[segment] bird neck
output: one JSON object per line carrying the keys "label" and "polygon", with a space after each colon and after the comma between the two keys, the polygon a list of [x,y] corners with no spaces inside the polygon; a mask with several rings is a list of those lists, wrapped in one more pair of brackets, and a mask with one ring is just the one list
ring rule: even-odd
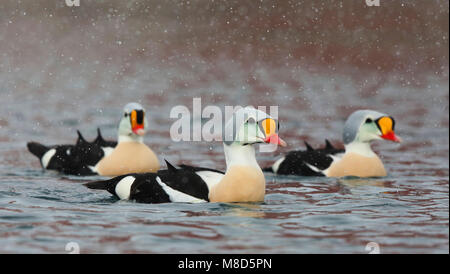
{"label": "bird neck", "polygon": [[224,152],[226,160],[227,170],[234,166],[246,166],[255,168],[260,169],[260,168],[256,160],[254,146],[250,145],[243,146],[239,144],[234,144],[228,145],[224,144]]}
{"label": "bird neck", "polygon": [[259,202],[264,201],[265,191],[265,178],[263,173],[256,161],[254,148],[250,145],[244,146],[233,144],[229,145],[224,145],[225,157],[226,155],[227,168],[226,172],[220,182],[211,189],[209,196],[210,202]]}
{"label": "bird neck", "polygon": [[143,143],[143,136],[140,136],[132,134],[131,136],[129,135],[119,135],[118,138],[118,143],[127,142],[132,142]]}
{"label": "bird neck", "polygon": [[363,142],[355,141],[345,145],[345,154],[351,153],[355,153],[366,157],[372,157],[376,156],[376,155],[371,148],[370,143],[371,142]]}

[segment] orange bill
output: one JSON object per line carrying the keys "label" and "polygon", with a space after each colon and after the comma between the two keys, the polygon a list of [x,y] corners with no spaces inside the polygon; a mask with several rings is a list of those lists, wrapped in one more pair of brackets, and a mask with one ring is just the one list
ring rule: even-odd
{"label": "orange bill", "polygon": [[134,133],[141,136],[144,135],[145,132],[144,127],[144,113],[142,110],[138,111],[137,110],[133,110],[131,113],[130,117],[131,125],[133,133]]}
{"label": "orange bill", "polygon": [[264,141],[266,143],[276,144],[284,147],[287,145],[285,141],[280,138],[276,132],[277,130],[277,125],[274,119],[268,118],[262,122],[262,127],[264,131],[266,137]]}
{"label": "orange bill", "polygon": [[402,142],[401,138],[397,136],[396,135],[394,131],[395,122],[392,117],[385,116],[383,117],[382,117],[377,120],[377,124],[380,129],[382,133],[381,138],[395,142],[399,142],[398,143]]}

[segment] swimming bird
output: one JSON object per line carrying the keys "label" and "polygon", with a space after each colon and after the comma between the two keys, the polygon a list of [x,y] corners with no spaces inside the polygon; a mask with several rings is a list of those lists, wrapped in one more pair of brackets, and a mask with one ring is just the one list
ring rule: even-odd
{"label": "swimming bird", "polygon": [[161,170],[156,173],[134,174],[128,174],[116,177],[109,180],[92,182],[85,184],[88,188],[106,190],[118,198],[124,200],[133,200],[137,202],[150,203],[181,202],[260,202],[264,200],[265,192],[265,177],[255,158],[255,145],[262,143],[285,146],[287,144],[277,135],[277,121],[264,112],[250,107],[238,109],[226,124],[223,139],[223,145],[227,168],[225,172],[212,169],[187,166],[176,167],[166,161],[168,169]]}
{"label": "swimming bird", "polygon": [[31,142],[27,143],[27,147],[30,152],[39,158],[41,165],[44,169],[55,170],[65,174],[74,175],[93,175],[95,174],[90,167],[99,162],[104,156],[109,154],[113,150],[117,143],[113,141],[104,140],[99,129],[98,130],[98,136],[92,143],[85,140],[81,133],[77,130],[78,138],[75,145],[69,144],[48,146],[35,142]]}
{"label": "swimming bird", "polygon": [[137,103],[129,103],[124,108],[118,131],[118,142],[104,140],[99,129],[97,138],[91,143],[85,140],[78,130],[78,139],[75,145],[65,145],[47,146],[33,142],[27,144],[29,151],[39,158],[43,168],[56,170],[63,173],[73,175],[92,175],[115,176],[132,172],[154,172],[158,170],[160,166],[157,158],[153,151],[143,143],[143,136],[148,123],[145,117],[145,111],[141,105]]}
{"label": "swimming bird", "polygon": [[344,125],[343,138],[345,149],[338,149],[332,146],[327,139],[325,148],[319,149],[314,149],[306,142],[307,150],[303,151],[292,151],[276,161],[272,166],[263,170],[278,174],[308,176],[316,176],[339,177],[351,176],[360,177],[382,177],[388,175],[381,160],[372,150],[370,145],[372,141],[381,139],[396,142],[401,142],[401,139],[394,133],[395,123],[394,118],[385,114],[371,110],[358,110],[350,115]]}

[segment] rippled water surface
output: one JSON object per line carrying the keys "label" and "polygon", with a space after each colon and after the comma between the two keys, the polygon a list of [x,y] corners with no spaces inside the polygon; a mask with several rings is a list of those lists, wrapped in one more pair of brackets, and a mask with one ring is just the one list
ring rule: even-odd
{"label": "rippled water surface", "polygon": [[[0,253],[66,253],[66,244],[75,242],[83,253],[366,253],[366,245],[370,242],[378,243],[381,253],[449,253],[449,158],[448,1],[426,1],[371,10],[357,4],[337,8],[311,4],[321,1],[300,1],[298,6],[264,4],[260,7],[240,1],[223,4],[215,2],[207,5],[195,2],[181,6],[177,2],[134,1],[139,8],[134,8],[123,1],[96,2],[87,0],[78,10],[69,11],[62,6],[35,4],[19,4],[15,1],[1,1],[0,16]],[[105,137],[114,140],[121,109],[127,102],[138,101],[147,108],[150,129],[145,141],[158,155],[161,160],[221,169],[225,168],[222,144],[218,142],[172,142],[168,131],[174,120],[168,117],[173,106],[184,105],[191,109],[193,97],[201,97],[203,106],[251,105],[278,106],[281,124],[280,133],[289,146],[274,153],[258,153],[257,160],[264,168],[288,150],[304,148],[304,139],[315,147],[323,146],[325,137],[340,147],[343,122],[354,109],[368,108],[391,114],[396,120],[396,132],[404,139],[404,143],[374,142],[373,147],[383,160],[389,175],[384,178],[358,179],[340,179],[266,175],[267,189],[264,204],[140,204],[116,200],[106,192],[90,190],[80,184],[99,177],[74,177],[41,170],[38,160],[26,150],[26,142],[31,140],[49,144],[74,143],[79,128],[89,140],[95,137],[97,127],[101,127]],[[317,8],[319,16],[310,15]],[[145,12],[145,6],[154,7]]]}

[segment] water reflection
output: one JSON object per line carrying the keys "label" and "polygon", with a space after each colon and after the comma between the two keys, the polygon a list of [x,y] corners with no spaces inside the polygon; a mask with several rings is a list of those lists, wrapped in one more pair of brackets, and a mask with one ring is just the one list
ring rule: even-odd
{"label": "water reflection", "polygon": [[353,188],[363,186],[371,186],[386,187],[392,184],[392,181],[386,181],[381,178],[382,179],[376,178],[378,179],[372,178],[350,178],[346,179],[338,179],[337,182],[338,184],[346,187],[350,189]]}

